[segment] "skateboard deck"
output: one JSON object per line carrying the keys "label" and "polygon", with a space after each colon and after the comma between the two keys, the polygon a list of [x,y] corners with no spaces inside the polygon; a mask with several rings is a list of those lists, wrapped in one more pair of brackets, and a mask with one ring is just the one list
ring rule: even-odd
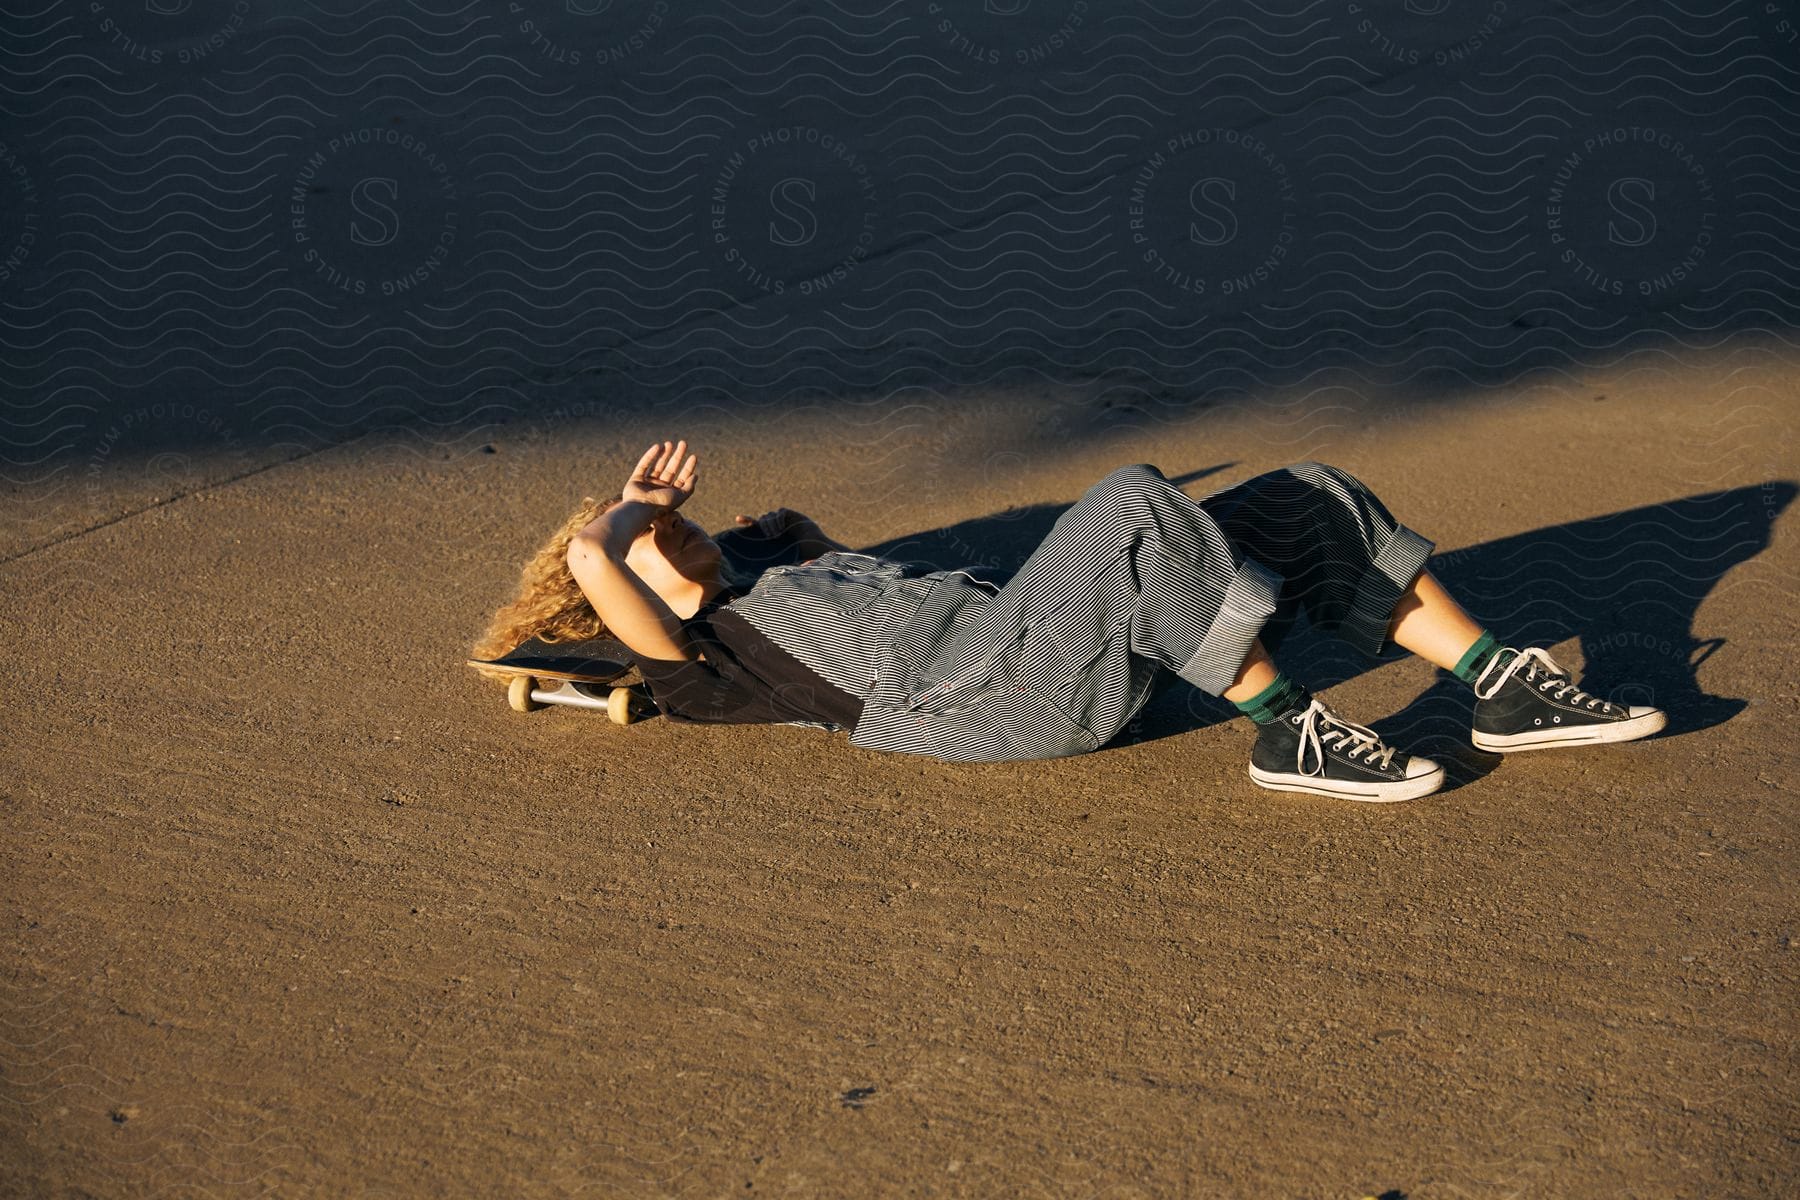
{"label": "skateboard deck", "polygon": [[467,665],[510,677],[507,701],[516,712],[530,712],[551,705],[585,708],[605,713],[615,723],[624,725],[657,710],[644,685],[615,683],[631,670],[625,647],[610,638],[584,642],[546,643],[533,639],[495,660],[467,659]]}

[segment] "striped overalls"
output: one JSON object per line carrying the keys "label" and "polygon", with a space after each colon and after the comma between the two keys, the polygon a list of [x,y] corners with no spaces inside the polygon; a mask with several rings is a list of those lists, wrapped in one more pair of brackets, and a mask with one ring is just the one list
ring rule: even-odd
{"label": "striped overalls", "polygon": [[1146,703],[1164,667],[1213,696],[1228,689],[1256,637],[1273,653],[1302,607],[1312,624],[1375,656],[1384,653],[1394,606],[1436,544],[1397,522],[1373,492],[1346,471],[1314,461],[1277,468],[1194,501],[1144,462],[1109,471],[1056,520],[1049,533],[1004,588],[953,570],[914,574],[905,564],[853,552],[831,552],[804,564],[772,567],[731,608],[818,674],[865,700],[851,745],[930,755],[946,761],[997,761],[1065,756],[1094,750],[1112,738]]}

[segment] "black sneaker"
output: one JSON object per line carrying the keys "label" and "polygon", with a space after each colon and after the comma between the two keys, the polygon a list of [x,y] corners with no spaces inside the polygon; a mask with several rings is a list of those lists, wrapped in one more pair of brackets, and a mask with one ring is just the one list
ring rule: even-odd
{"label": "black sneaker", "polygon": [[1578,689],[1566,672],[1543,649],[1503,647],[1476,679],[1472,742],[1479,749],[1502,753],[1557,746],[1627,741],[1645,737],[1666,727],[1666,712],[1650,706],[1613,704]]}
{"label": "black sneaker", "polygon": [[1307,792],[1355,800],[1383,802],[1412,799],[1435,792],[1446,779],[1442,767],[1432,759],[1407,754],[1385,745],[1371,729],[1340,718],[1316,696],[1305,705],[1291,708],[1276,722],[1260,726],[1248,773],[1255,783],[1268,789]]}

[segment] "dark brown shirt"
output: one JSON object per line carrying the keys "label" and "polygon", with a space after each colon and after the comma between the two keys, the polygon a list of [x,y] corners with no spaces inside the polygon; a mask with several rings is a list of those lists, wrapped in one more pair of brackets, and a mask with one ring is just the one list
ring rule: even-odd
{"label": "dark brown shirt", "polygon": [[851,730],[860,718],[863,700],[820,677],[726,606],[744,592],[727,587],[682,624],[690,641],[705,659],[697,661],[633,658],[660,711],[675,723],[786,723],[819,724]]}

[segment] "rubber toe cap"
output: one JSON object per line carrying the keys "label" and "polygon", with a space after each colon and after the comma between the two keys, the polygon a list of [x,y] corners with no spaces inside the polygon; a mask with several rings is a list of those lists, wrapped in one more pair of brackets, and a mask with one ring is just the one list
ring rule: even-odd
{"label": "rubber toe cap", "polygon": [[1408,760],[1405,778],[1410,779],[1425,777],[1434,774],[1441,773],[1442,768],[1436,761],[1426,757],[1414,756]]}

